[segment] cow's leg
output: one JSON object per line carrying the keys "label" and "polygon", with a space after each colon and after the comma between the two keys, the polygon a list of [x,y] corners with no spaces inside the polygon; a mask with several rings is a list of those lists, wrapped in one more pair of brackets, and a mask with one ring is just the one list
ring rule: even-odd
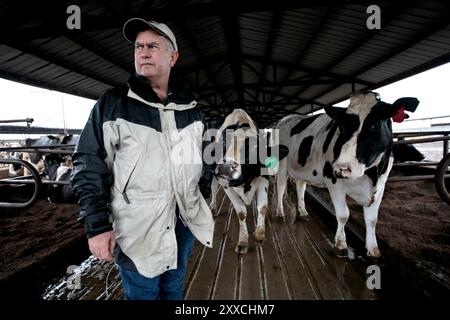
{"label": "cow's leg", "polygon": [[364,217],[366,229],[366,242],[367,256],[376,257],[380,257],[380,251],[379,251],[375,232],[378,214],[379,209],[384,191],[384,184],[380,184],[378,192],[374,196],[374,202],[369,206],[363,208],[364,212]]}
{"label": "cow's leg", "polygon": [[265,239],[265,218],[268,212],[268,191],[269,183],[268,179],[261,178],[258,184],[257,193],[257,208],[258,212],[256,228],[254,232],[254,236],[258,244],[262,245]]}
{"label": "cow's leg", "polygon": [[217,180],[213,175],[211,186],[211,201],[209,206],[211,211],[214,216],[217,216],[219,213],[216,207],[217,207],[216,200],[217,194],[219,189],[219,185]]}
{"label": "cow's leg", "polygon": [[340,190],[338,186],[333,185],[333,186],[328,188],[330,193],[331,199],[335,210],[337,221],[337,229],[335,237],[335,247],[342,252],[340,253],[346,256],[345,252],[347,248],[345,229],[345,225],[347,221],[350,214],[348,207],[346,203],[346,194]]}
{"label": "cow's leg", "polygon": [[282,160],[281,160],[279,164],[279,169],[277,173],[277,210],[276,214],[279,218],[280,217],[284,222],[285,218],[283,202],[283,196],[286,188],[287,182],[287,159],[286,158]]}
{"label": "cow's leg", "polygon": [[248,231],[246,223],[247,210],[245,204],[236,192],[231,188],[226,188],[225,191],[227,195],[231,201],[236,212],[238,217],[239,225],[239,237],[238,242],[235,248],[235,252],[239,254],[244,254],[248,252]]}
{"label": "cow's leg", "polygon": [[[31,161],[30,158],[29,153],[23,153],[23,158],[22,158],[23,160],[28,162],[34,165]],[[24,166],[24,170],[23,175],[26,176],[31,175],[31,173],[29,169],[25,167]]]}
{"label": "cow's leg", "polygon": [[297,179],[295,182],[296,182],[296,188],[298,200],[298,214],[300,218],[308,216],[308,213],[305,207],[305,201],[304,197],[306,188],[306,182]]}

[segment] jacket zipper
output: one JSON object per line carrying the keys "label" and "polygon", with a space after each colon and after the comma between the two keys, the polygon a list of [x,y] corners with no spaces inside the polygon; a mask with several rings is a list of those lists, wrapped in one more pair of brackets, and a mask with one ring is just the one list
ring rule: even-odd
{"label": "jacket zipper", "polygon": [[130,202],[127,195],[126,194],[125,190],[122,194],[124,199],[127,204],[130,204]]}
{"label": "jacket zipper", "polygon": [[126,182],[122,192],[122,195],[126,203],[126,204],[130,204],[130,201],[126,193],[126,189],[128,185],[130,179],[135,170],[141,156],[143,152],[143,150],[142,149],[137,158],[136,162],[133,167]]}

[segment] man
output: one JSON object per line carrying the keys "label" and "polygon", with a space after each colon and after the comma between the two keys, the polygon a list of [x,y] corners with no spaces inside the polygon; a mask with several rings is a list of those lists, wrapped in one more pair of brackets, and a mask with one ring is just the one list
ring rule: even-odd
{"label": "man", "polygon": [[194,149],[196,155],[202,155],[202,135],[205,128],[201,120],[201,114],[192,94],[181,85],[169,78],[171,69],[175,64],[179,55],[175,36],[168,26],[162,23],[135,18],[127,21],[123,28],[124,37],[135,45],[134,56],[136,73],[131,76],[127,86],[111,89],[98,100],[80,137],[73,158],[74,169],[71,178],[71,185],[79,200],[81,210],[79,220],[84,222],[90,249],[93,255],[103,260],[115,260],[118,265],[125,293],[125,299],[183,299],[184,280],[188,261],[196,238],[204,245],[212,247],[214,223],[211,213],[203,196],[209,197],[212,172],[199,161],[186,160],[187,151]]}

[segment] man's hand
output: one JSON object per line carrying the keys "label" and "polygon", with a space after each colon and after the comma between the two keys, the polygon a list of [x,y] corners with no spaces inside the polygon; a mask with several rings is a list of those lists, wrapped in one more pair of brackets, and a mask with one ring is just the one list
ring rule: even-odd
{"label": "man's hand", "polygon": [[114,231],[107,231],[109,232],[102,233],[93,237],[88,239],[89,248],[92,254],[96,257],[102,260],[111,261],[113,258],[112,254],[115,246],[115,240]]}

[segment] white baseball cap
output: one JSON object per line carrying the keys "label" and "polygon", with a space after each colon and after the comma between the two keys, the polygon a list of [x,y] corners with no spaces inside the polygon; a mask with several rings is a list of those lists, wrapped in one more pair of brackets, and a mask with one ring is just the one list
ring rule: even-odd
{"label": "white baseball cap", "polygon": [[123,29],[123,34],[126,40],[134,44],[136,37],[139,32],[144,31],[150,29],[154,30],[160,34],[168,39],[172,44],[175,50],[178,51],[178,49],[175,36],[171,30],[166,24],[153,21],[147,21],[143,19],[139,18],[132,18],[125,22]]}

